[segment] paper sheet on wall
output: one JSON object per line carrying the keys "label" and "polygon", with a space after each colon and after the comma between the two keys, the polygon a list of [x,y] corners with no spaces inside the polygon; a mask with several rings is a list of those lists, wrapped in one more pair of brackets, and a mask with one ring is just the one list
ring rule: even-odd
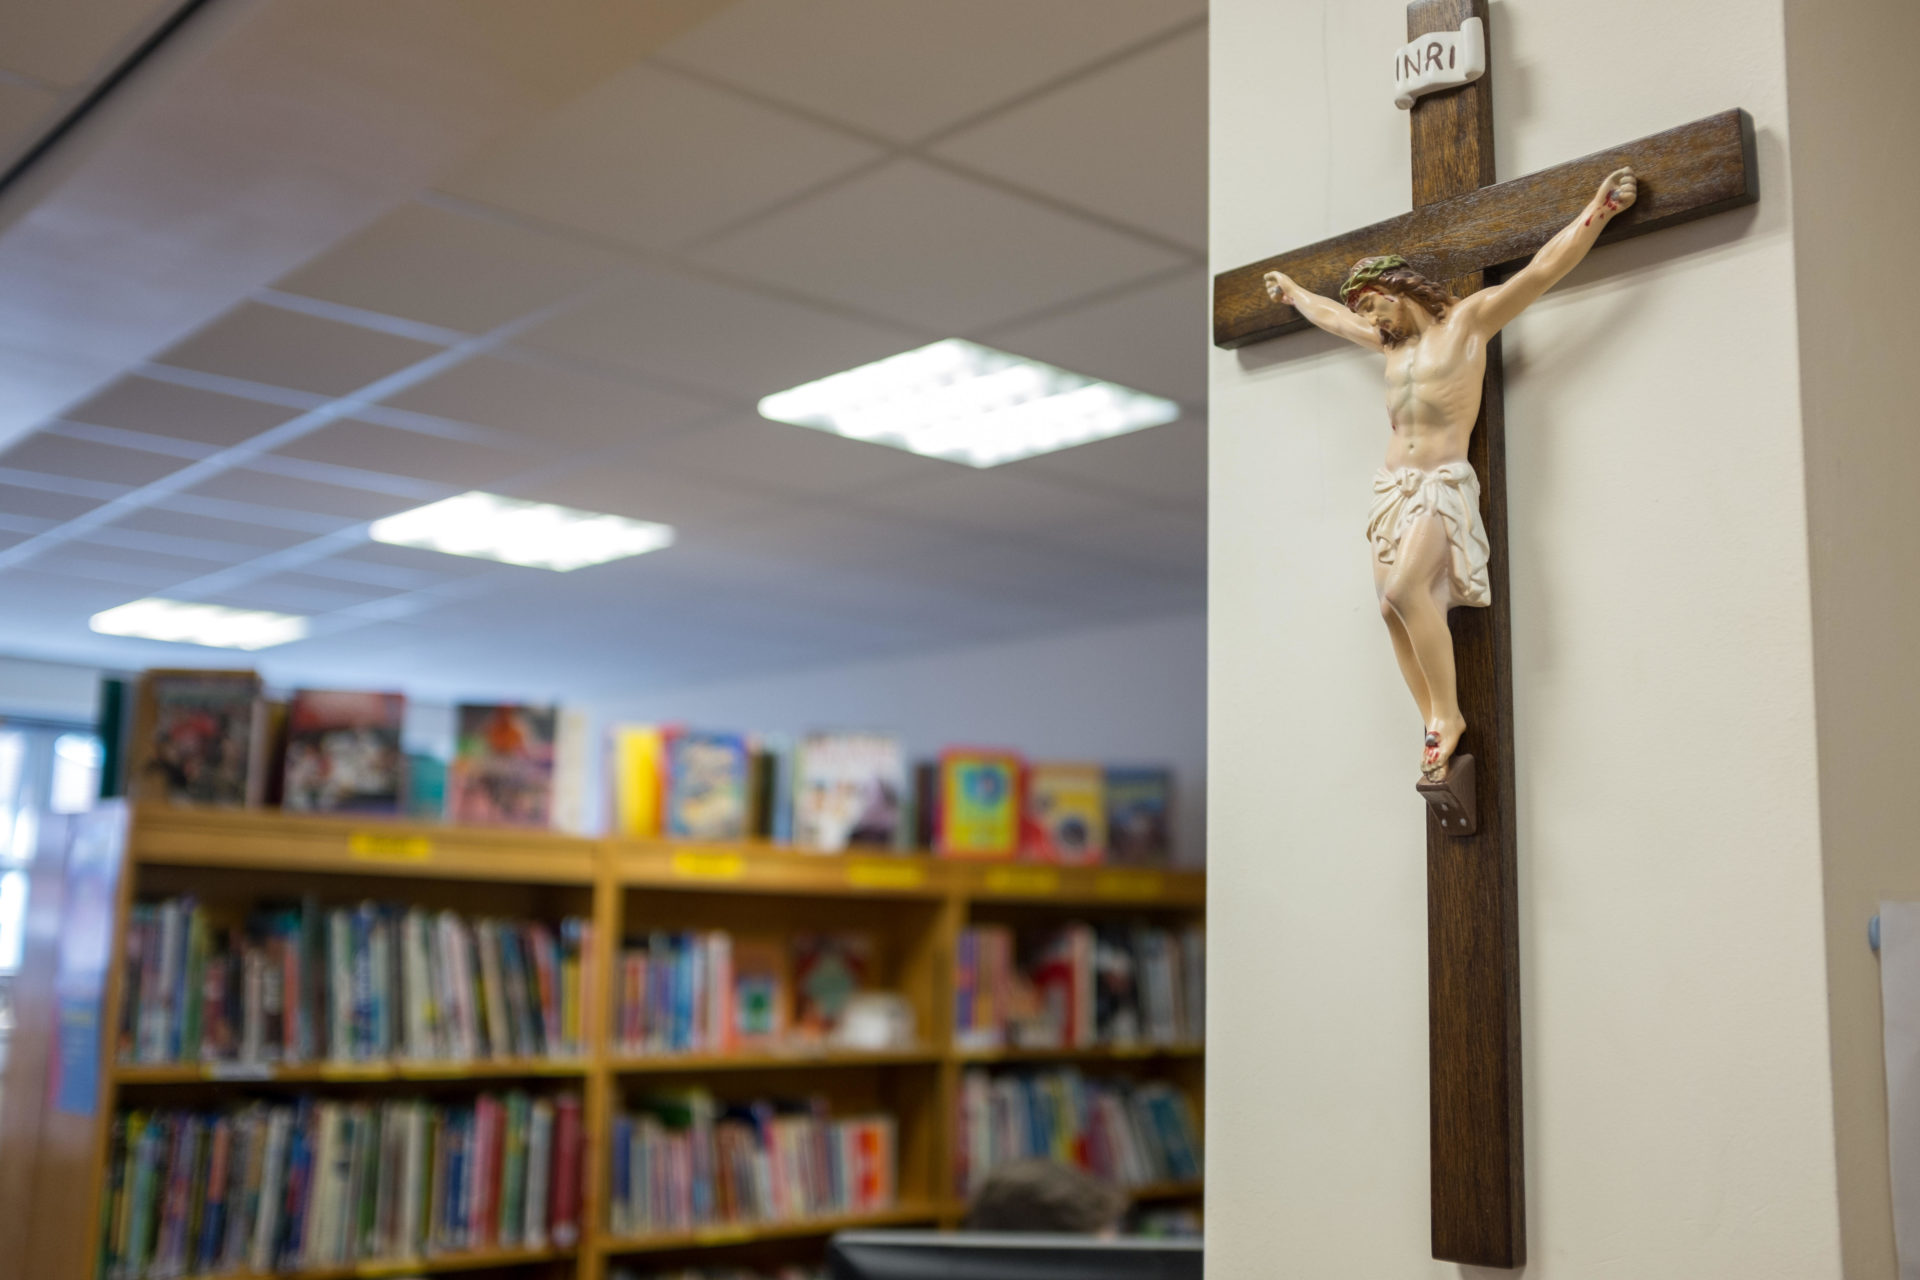
{"label": "paper sheet on wall", "polygon": [[1901,1280],[1920,1280],[1920,903],[1882,903],[1880,909],[1881,972],[1889,1112],[1889,1143],[1896,1246]]}

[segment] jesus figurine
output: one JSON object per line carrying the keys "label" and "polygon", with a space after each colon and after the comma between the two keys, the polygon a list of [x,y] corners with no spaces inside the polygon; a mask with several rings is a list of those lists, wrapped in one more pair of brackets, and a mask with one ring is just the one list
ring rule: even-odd
{"label": "jesus figurine", "polygon": [[1397,255],[1374,256],[1356,262],[1336,302],[1306,290],[1278,270],[1264,275],[1268,294],[1323,330],[1384,354],[1391,438],[1385,463],[1374,479],[1374,496],[1367,527],[1377,594],[1397,660],[1425,724],[1420,771],[1427,782],[1443,782],[1466,724],[1458,706],[1453,646],[1446,615],[1456,606],[1486,606],[1492,601],[1488,575],[1489,545],[1480,510],[1480,484],[1466,456],[1469,439],[1480,410],[1488,342],[1583,259],[1614,215],[1633,204],[1638,191],[1631,168],[1620,168],[1604,180],[1583,213],[1546,243],[1529,264],[1504,281],[1462,299],[1414,271]]}

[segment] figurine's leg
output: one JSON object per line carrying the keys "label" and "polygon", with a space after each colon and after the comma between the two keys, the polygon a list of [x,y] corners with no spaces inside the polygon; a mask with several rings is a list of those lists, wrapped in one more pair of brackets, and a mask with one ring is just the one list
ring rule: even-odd
{"label": "figurine's leg", "polygon": [[1374,569],[1382,616],[1388,630],[1394,653],[1404,679],[1417,705],[1423,727],[1430,721],[1432,713],[1428,686],[1407,632],[1397,613],[1386,599],[1386,584],[1394,566],[1383,564],[1376,559]]}
{"label": "figurine's leg", "polygon": [[1451,550],[1444,522],[1435,515],[1413,522],[1398,550],[1398,561],[1387,579],[1382,597],[1403,625],[1430,695],[1426,725],[1439,742],[1423,758],[1423,768],[1432,776],[1442,775],[1465,727],[1457,702],[1453,646],[1446,615],[1451,603],[1451,585],[1448,578]]}

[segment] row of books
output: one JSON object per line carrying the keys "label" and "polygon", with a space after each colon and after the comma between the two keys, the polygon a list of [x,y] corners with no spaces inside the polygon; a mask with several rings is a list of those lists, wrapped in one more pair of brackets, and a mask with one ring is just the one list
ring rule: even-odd
{"label": "row of books", "polygon": [[1140,1083],[1090,1079],[1070,1067],[1047,1072],[995,1075],[975,1069],[963,1074],[958,1129],[958,1165],[962,1192],[972,1195],[996,1165],[1022,1159],[1048,1158],[1075,1165],[1124,1187],[1201,1177],[1199,1133],[1189,1099],[1167,1082]]}
{"label": "row of books", "polygon": [[858,933],[807,933],[784,938],[713,931],[653,932],[644,939],[631,939],[619,955],[613,1040],[623,1054],[746,1052],[829,1040],[838,1028],[849,999],[868,986],[873,970],[873,937]]}
{"label": "row of books", "polygon": [[303,1269],[428,1258],[437,1254],[510,1247],[573,1247],[580,1231],[582,1126],[579,1096],[534,1097],[518,1091],[448,1105],[413,1099],[355,1103],[306,1099],[284,1103],[253,1102],[222,1111],[140,1110],[121,1112],[114,1121],[99,1275],[109,1280],[167,1280],[187,1275]]}
{"label": "row of books", "polygon": [[1171,774],[1163,768],[1120,768],[1084,763],[1028,763],[1017,752],[955,748],[910,767],[900,739],[873,731],[754,736],[669,725],[614,725],[598,743],[589,718],[577,709],[511,703],[462,704],[455,707],[455,746],[450,762],[405,749],[406,697],[393,692],[296,690],[284,701],[268,698],[253,671],[156,670],[145,674],[127,727],[128,791],[137,799],[228,806],[280,806],[294,811],[407,814],[469,824],[509,824],[586,833],[592,824],[589,791],[603,749],[611,826],[616,834],[724,841],[758,837],[829,853],[859,847],[1079,863],[1161,863],[1168,859]]}
{"label": "row of books", "polygon": [[1007,925],[978,925],[963,929],[957,945],[955,1038],[961,1049],[1036,1048],[1197,1044],[1204,1039],[1205,939],[1200,925],[1173,931],[1143,923],[1094,925],[1078,921],[1044,933],[1019,936]]}
{"label": "row of books", "polygon": [[793,739],[693,730],[677,726],[617,726],[610,735],[613,830],[631,837],[671,836],[716,841],[761,838],[827,853],[862,847],[898,850],[929,848],[949,856],[1011,858],[1078,864],[1109,861],[1151,864],[1167,861],[1171,774],[1165,769],[1114,768],[1082,763],[1028,763],[1014,752],[955,748],[911,768],[899,739],[879,733],[820,733]]}
{"label": "row of books", "polygon": [[638,1100],[633,1109],[617,1116],[613,1124],[610,1226],[614,1234],[637,1236],[682,1231],[719,1224],[790,1221],[821,1216],[873,1212],[892,1207],[897,1192],[895,1118],[880,1114],[834,1118],[824,1098],[723,1105],[702,1089]]}
{"label": "row of books", "polygon": [[133,906],[126,943],[122,1018],[117,1037],[120,1059],[145,1064],[192,1062],[282,1063],[574,1056],[585,1050],[584,1012],[592,995],[592,925],[584,918],[565,918],[556,928],[540,921],[463,917],[451,911],[366,902],[353,907],[324,907],[313,898],[261,906],[237,924],[222,923],[204,902],[180,896]]}

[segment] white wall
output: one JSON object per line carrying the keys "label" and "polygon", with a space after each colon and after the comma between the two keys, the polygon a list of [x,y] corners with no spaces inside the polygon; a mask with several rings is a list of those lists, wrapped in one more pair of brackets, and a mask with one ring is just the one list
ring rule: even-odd
{"label": "white wall", "polygon": [[0,657],[0,719],[9,716],[77,722],[90,724],[95,720],[99,682],[102,674],[94,668],[4,657]]}
{"label": "white wall", "polygon": [[1920,855],[1913,829],[1912,741],[1920,716],[1920,679],[1912,668],[1920,647],[1920,543],[1913,526],[1913,478],[1920,475],[1920,425],[1914,406],[1910,325],[1892,323],[1873,299],[1907,291],[1894,282],[1912,239],[1912,211],[1920,205],[1920,86],[1910,62],[1920,43],[1920,7],[1907,0],[1870,0],[1843,5],[1794,0],[1786,5],[1791,117],[1796,157],[1792,190],[1812,563],[1822,829],[1826,874],[1831,1029],[1845,1270],[1853,1280],[1894,1278],[1888,1174],[1886,1087],[1877,961],[1864,944],[1864,924],[1882,899],[1920,900]]}
{"label": "white wall", "polygon": [[[1827,1025],[1809,586],[1786,139],[1786,68],[1780,5],[1759,0],[1618,0],[1605,6],[1510,0],[1492,7],[1499,174],[1513,176],[1737,105],[1759,124],[1762,202],[1754,208],[1603,250],[1508,332],[1507,359],[1530,1277],[1822,1278],[1841,1274]],[[1209,1268],[1213,1277],[1462,1275],[1429,1257],[1425,904],[1422,807],[1412,792],[1419,728],[1374,608],[1361,527],[1386,435],[1376,358],[1300,334],[1241,354],[1215,352],[1211,388],[1210,845]],[[1388,55],[1405,38],[1402,6],[1307,0],[1213,0],[1213,266],[1219,271],[1401,211],[1408,203],[1406,120],[1390,105]]]}

